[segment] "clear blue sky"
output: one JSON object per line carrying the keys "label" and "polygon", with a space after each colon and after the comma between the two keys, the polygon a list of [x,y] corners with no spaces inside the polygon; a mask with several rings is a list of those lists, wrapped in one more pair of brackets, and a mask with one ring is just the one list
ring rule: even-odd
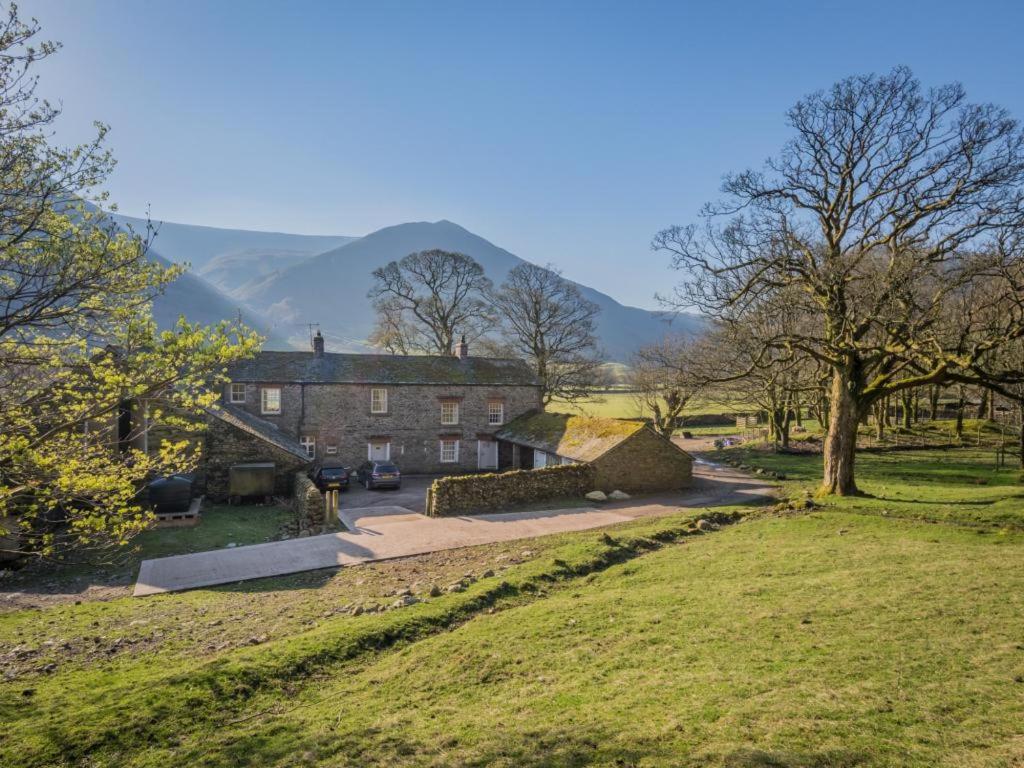
{"label": "clear blue sky", "polygon": [[960,79],[974,99],[999,102],[1024,118],[1024,3],[964,2],[576,2],[245,2],[177,0],[29,0],[20,6],[66,47],[41,69],[43,93],[64,103],[60,140],[86,138],[92,119],[108,122],[119,166],[108,187],[124,213],[187,223],[291,232],[358,235],[404,221],[450,219],[531,261],[556,264],[568,275],[634,305],[654,307],[653,294],[675,280],[664,256],[649,251],[650,238],[663,226],[691,221],[702,202],[715,196],[723,173],[759,164],[786,139],[782,113],[796,99],[845,75],[909,64],[927,85]]}

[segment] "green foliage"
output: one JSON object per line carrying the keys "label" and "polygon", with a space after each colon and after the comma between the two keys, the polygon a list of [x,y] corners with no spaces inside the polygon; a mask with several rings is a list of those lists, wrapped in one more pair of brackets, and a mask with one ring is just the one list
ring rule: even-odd
{"label": "green foliage", "polygon": [[79,546],[122,545],[148,524],[148,515],[135,498],[144,479],[192,468],[198,455],[188,439],[155,440],[148,450],[138,450],[147,426],[126,437],[117,430],[121,410],[136,407],[136,423],[144,422],[142,409],[149,408],[148,425],[193,428],[202,408],[213,402],[227,364],[256,350],[261,339],[243,326],[227,323],[205,328],[181,319],[173,330],[158,331],[152,318],[151,299],[182,272],[180,267],[166,267],[147,257],[147,243],[141,235],[121,231],[100,208],[107,198],[99,189],[114,162],[102,145],[107,130],[100,125],[94,142],[69,149],[51,146],[48,130],[58,111],[35,98],[32,64],[58,50],[55,44],[31,45],[38,28],[21,23],[13,6],[0,36],[0,154],[10,161],[0,165],[0,182],[5,190],[0,209],[0,525],[21,534],[21,546],[41,555],[58,555],[65,543]]}

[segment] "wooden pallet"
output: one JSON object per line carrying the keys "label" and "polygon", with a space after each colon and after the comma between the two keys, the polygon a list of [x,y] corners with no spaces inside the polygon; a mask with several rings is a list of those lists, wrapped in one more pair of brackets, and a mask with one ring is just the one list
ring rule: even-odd
{"label": "wooden pallet", "polygon": [[170,513],[159,513],[156,515],[157,521],[155,527],[159,528],[178,527],[191,527],[199,525],[201,521],[200,509],[203,498],[201,496],[192,500],[189,509],[186,511]]}

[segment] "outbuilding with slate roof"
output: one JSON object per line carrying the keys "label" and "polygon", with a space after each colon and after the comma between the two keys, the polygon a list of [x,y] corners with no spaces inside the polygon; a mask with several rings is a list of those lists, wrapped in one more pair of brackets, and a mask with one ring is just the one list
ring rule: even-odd
{"label": "outbuilding with slate roof", "polygon": [[691,485],[693,459],[688,453],[642,421],[587,417],[579,415],[536,411],[515,419],[497,431],[500,469],[520,469],[539,468],[555,464],[588,463],[596,469],[596,487],[606,492],[619,490],[630,493],[650,492],[681,489]]}
{"label": "outbuilding with slate roof", "polygon": [[207,409],[207,428],[204,434],[204,460],[201,465],[200,482],[205,494],[214,501],[224,501],[231,495],[230,482],[231,467],[244,464],[263,463],[273,466],[275,496],[289,496],[292,490],[294,473],[308,466],[311,461],[302,445],[270,423],[234,406],[220,405]]}

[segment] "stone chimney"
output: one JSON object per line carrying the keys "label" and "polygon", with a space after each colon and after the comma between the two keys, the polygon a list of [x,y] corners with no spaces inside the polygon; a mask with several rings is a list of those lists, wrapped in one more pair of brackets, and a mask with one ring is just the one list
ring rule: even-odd
{"label": "stone chimney", "polygon": [[313,337],[312,342],[313,350],[315,357],[323,357],[325,349],[324,342],[324,338],[318,329]]}
{"label": "stone chimney", "polygon": [[462,335],[460,342],[456,346],[456,356],[461,360],[466,359],[469,355],[469,346],[464,335]]}

